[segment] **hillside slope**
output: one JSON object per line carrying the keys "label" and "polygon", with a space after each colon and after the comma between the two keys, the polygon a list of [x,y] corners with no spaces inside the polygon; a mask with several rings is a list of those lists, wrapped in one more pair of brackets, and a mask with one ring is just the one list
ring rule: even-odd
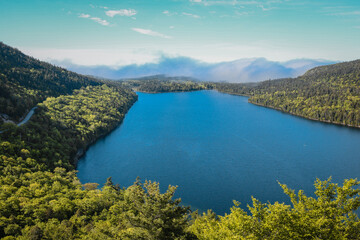
{"label": "hillside slope", "polygon": [[[137,99],[137,95],[129,89],[121,87],[118,83],[108,81],[100,86],[86,86],[99,83],[80,75],[63,70],[59,73],[59,69],[46,64],[37,66],[38,62],[15,51],[18,56],[11,59],[3,58],[2,67],[3,78],[11,76],[16,84],[10,85],[11,80],[2,81],[3,85],[9,86],[4,92],[17,95],[10,91],[37,89],[36,101],[48,95],[61,95],[57,97],[50,97],[38,104],[36,112],[29,122],[21,126],[5,123],[5,130],[0,135],[0,239],[7,239],[175,239],[189,235],[185,230],[188,224],[189,207],[180,206],[180,200],[174,200],[173,197],[176,187],[169,187],[166,193],[161,194],[157,183],[136,181],[134,185],[125,190],[112,182],[110,177],[102,189],[97,189],[98,184],[90,183],[81,184],[76,176],[74,158],[80,149],[84,149],[100,137],[108,133],[121,123],[126,113]],[[15,69],[22,81],[16,80],[11,69]],[[38,70],[36,77],[29,73],[31,67]],[[27,65],[26,60],[34,61]],[[56,78],[60,74],[65,78]],[[57,85],[56,79],[62,83]]]}
{"label": "hillside slope", "polygon": [[195,79],[187,77],[171,77],[163,75],[156,75],[152,76],[145,77],[132,79],[126,79],[119,82],[121,86],[125,87],[130,88],[136,91],[151,93],[178,92],[195,91],[201,90],[212,89],[212,85],[204,82],[201,82]]}
{"label": "hillside slope", "polygon": [[[79,148],[84,148],[101,136],[109,132],[121,122],[125,114],[138,97],[133,91],[121,87],[119,83],[108,82],[100,86],[87,86],[75,91],[71,94],[48,98],[38,105],[37,111],[27,124],[18,127],[12,124],[7,125],[6,133],[0,134],[0,238],[9,240],[22,239],[186,239],[306,239],[310,237],[318,239],[360,239],[359,219],[355,212],[360,205],[359,182],[355,180],[345,180],[342,187],[327,181],[315,181],[316,198],[307,197],[301,190],[297,196],[294,191],[282,185],[284,192],[290,196],[294,206],[277,203],[264,205],[254,198],[249,214],[240,208],[236,202],[229,215],[223,217],[217,216],[209,210],[207,214],[199,215],[195,212],[191,215],[190,207],[181,206],[181,199],[174,199],[175,187],[169,186],[166,192],[161,195],[158,183],[149,181],[142,183],[139,179],[131,186],[125,189],[113,183],[109,176],[101,190],[96,183],[80,183],[74,170],[73,156]],[[248,84],[245,89],[254,87]],[[24,87],[19,82],[17,87]],[[73,77],[83,78],[77,74]],[[105,159],[99,158],[99,163]]]}
{"label": "hillside slope", "polygon": [[54,97],[65,94],[71,94],[74,89],[78,89],[84,86],[101,84],[95,79],[68,71],[62,68],[54,66],[48,63],[37,60],[22,53],[18,50],[8,46],[0,42],[0,114],[6,114],[11,120],[19,121],[33,106],[51,96]]}
{"label": "hillside slope", "polygon": [[216,88],[220,91],[233,94],[245,95],[250,96],[249,102],[260,105],[276,109],[296,115],[315,120],[349,126],[360,127],[360,60],[347,62],[313,68],[300,77],[267,81],[262,82],[256,85],[234,84],[217,84]]}

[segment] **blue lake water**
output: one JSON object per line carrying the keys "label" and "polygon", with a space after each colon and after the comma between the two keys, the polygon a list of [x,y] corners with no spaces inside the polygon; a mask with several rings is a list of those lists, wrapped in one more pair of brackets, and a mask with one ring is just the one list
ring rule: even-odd
{"label": "blue lake water", "polygon": [[251,201],[251,195],[264,202],[273,202],[277,201],[289,203],[288,197],[284,195],[277,181],[284,183],[296,190],[303,189],[309,196],[314,192],[313,183],[317,177],[324,180],[331,176],[334,182],[340,183],[347,178],[360,178],[360,130],[312,121],[282,113],[278,111],[249,104],[246,97],[223,94],[215,91],[200,91],[198,92],[151,94],[138,93],[139,99],[129,111],[122,125],[107,136],[91,146],[78,165],[78,176],[82,183],[90,182],[105,183],[107,177],[112,176],[114,182],[126,187],[132,184],[138,175],[143,180],[147,179],[159,182],[162,190],[166,189],[169,184],[179,186],[176,196],[181,197],[183,203],[201,211],[212,209],[218,214],[225,214],[233,204],[232,200],[240,201],[243,208]]}

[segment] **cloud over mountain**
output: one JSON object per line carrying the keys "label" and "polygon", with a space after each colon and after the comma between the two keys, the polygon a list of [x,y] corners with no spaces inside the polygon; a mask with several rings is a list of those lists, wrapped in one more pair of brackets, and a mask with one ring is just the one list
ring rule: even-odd
{"label": "cloud over mountain", "polygon": [[163,57],[156,63],[148,63],[140,65],[132,64],[115,69],[107,66],[85,66],[75,65],[68,61],[53,61],[54,64],[62,66],[79,73],[113,79],[140,77],[152,75],[163,74],[170,76],[186,76],[196,78],[203,81],[216,81],[239,82],[256,82],[271,79],[291,77],[295,77],[301,75],[313,67],[335,63],[334,62],[323,60],[301,59],[297,59],[285,62],[280,62],[270,61],[264,58],[257,58],[241,59],[229,62],[211,63],[207,63],[186,57],[179,57],[173,58]]}

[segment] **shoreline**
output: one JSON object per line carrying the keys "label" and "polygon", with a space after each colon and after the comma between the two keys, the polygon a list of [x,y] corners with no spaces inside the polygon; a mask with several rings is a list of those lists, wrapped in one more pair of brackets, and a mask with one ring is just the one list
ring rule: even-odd
{"label": "shoreline", "polygon": [[73,165],[75,169],[76,171],[77,169],[77,165],[80,159],[81,158],[85,155],[90,146],[91,146],[97,142],[99,140],[105,137],[111,133],[116,129],[121,126],[126,116],[129,111],[138,100],[138,96],[136,93],[136,97],[124,114],[123,118],[109,131],[100,135],[96,138],[87,144],[86,143],[85,147],[77,149],[77,151],[73,157],[70,158],[73,160],[72,166]]}
{"label": "shoreline", "polygon": [[285,111],[282,110],[282,109],[270,106],[266,106],[262,104],[256,103],[249,101],[248,102],[254,105],[262,107],[271,109],[282,112],[283,113],[292,115],[298,117],[313,121],[318,122],[330,124],[346,127],[352,128],[355,129],[360,129],[360,126],[350,125],[341,123],[333,122],[326,120],[324,120],[312,118],[297,114]]}
{"label": "shoreline", "polygon": [[[270,106],[266,106],[262,104],[256,103],[249,101],[249,100],[251,96],[243,94],[230,93],[222,91],[220,91],[216,89],[198,89],[200,90],[182,91],[160,92],[151,92],[136,90],[136,92],[151,94],[173,93],[192,92],[208,90],[214,90],[220,93],[236,96],[239,96],[248,97],[248,103],[261,107],[271,109],[282,112],[283,113],[288,114],[301,118],[309,120],[316,122],[331,124],[339,126],[346,127],[354,129],[360,129],[360,126],[356,126],[339,123],[327,121],[325,120],[316,119],[289,112],[285,111],[282,110],[282,109]],[[105,137],[111,133],[116,129],[121,126],[126,116],[129,111],[138,100],[138,94],[137,97],[135,101],[131,103],[131,105],[124,114],[124,116],[116,126],[108,132],[100,135],[95,139],[89,143],[83,148],[78,149],[74,157],[72,158],[75,169],[77,169],[77,165],[80,159],[81,158],[85,155],[90,146],[94,144],[99,140]]]}
{"label": "shoreline", "polygon": [[[326,120],[317,119],[308,117],[294,113],[285,111],[279,108],[274,107],[270,106],[266,106],[262,104],[253,102],[248,100],[248,103],[254,104],[254,105],[271,109],[279,111],[283,113],[289,114],[295,116],[309,120],[317,122],[325,123],[330,124],[347,127],[355,129],[360,129],[360,126],[344,124],[342,123],[333,122]],[[250,100],[251,96],[243,94],[229,93],[222,91],[220,91],[216,90],[219,92],[231,95],[237,96],[241,96],[248,97]]]}
{"label": "shoreline", "polygon": [[140,90],[132,89],[133,91],[142,93],[153,94],[171,93],[176,93],[191,92],[201,91],[212,90],[216,90],[214,89],[199,89],[195,90],[179,91],[175,91],[159,92],[154,92],[144,91]]}

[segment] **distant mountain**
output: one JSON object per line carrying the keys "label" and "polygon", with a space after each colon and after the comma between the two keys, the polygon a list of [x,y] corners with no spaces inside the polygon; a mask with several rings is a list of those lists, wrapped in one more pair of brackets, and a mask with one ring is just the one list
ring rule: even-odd
{"label": "distant mountain", "polygon": [[183,57],[172,58],[162,57],[158,63],[150,63],[139,65],[135,64],[121,67],[116,69],[106,66],[82,66],[73,64],[68,61],[51,61],[55,64],[69,69],[78,73],[113,79],[134,78],[152,75],[164,74],[170,76],[184,76],[196,78],[203,81],[208,81],[247,82],[256,82],[271,79],[290,77],[296,77],[303,74],[308,70],[314,67],[335,63],[330,61],[323,60],[301,59],[292,60],[287,62],[280,62],[270,61],[264,58],[257,58],[241,59],[229,62],[213,63],[206,63],[191,58]]}

